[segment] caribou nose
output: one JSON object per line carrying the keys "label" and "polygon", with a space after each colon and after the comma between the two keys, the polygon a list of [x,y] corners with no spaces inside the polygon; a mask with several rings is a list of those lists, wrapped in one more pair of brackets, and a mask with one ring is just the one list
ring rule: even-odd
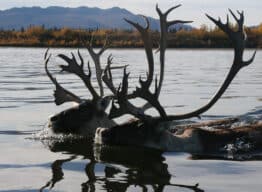
{"label": "caribou nose", "polygon": [[95,142],[101,144],[105,144],[108,139],[110,139],[110,131],[109,133],[108,128],[97,128],[95,136]]}
{"label": "caribou nose", "polygon": [[106,137],[107,135],[107,131],[108,133],[107,128],[97,128],[96,133],[96,135],[99,135],[101,137]]}
{"label": "caribou nose", "polygon": [[96,135],[99,135],[101,131],[102,128],[97,128],[96,133]]}

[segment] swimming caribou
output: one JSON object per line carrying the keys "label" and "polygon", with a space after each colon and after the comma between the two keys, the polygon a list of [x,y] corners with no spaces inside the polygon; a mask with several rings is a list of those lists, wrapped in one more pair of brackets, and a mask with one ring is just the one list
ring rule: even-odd
{"label": "swimming caribou", "polygon": [[[84,83],[93,98],[89,99],[83,99],[62,87],[49,71],[48,66],[51,55],[47,51],[45,55],[45,69],[48,76],[54,84],[56,89],[54,93],[56,105],[60,105],[66,102],[75,102],[79,105],[61,112],[51,117],[49,123],[49,127],[56,133],[72,133],[91,136],[98,143],[118,145],[133,145],[154,148],[166,151],[181,151],[196,152],[214,150],[240,137],[244,137],[260,145],[262,141],[262,124],[258,122],[254,124],[239,126],[231,129],[232,124],[238,121],[237,119],[219,120],[200,124],[184,126],[184,130],[174,133],[170,131],[168,122],[198,117],[212,107],[222,96],[240,70],[253,62],[256,53],[247,61],[242,60],[245,47],[246,37],[244,29],[244,13],[237,11],[237,16],[232,10],[228,10],[236,21],[237,28],[232,28],[228,16],[226,23],[222,23],[220,19],[217,20],[206,14],[209,19],[228,36],[231,41],[234,48],[234,54],[233,63],[222,85],[211,99],[203,106],[191,112],[178,115],[168,115],[160,102],[159,97],[164,80],[165,68],[165,54],[168,44],[168,33],[171,26],[179,23],[181,24],[190,23],[191,21],[176,20],[168,21],[167,16],[175,9],[182,5],[178,5],[173,7],[163,13],[157,5],[156,10],[159,16],[160,26],[160,34],[159,47],[158,51],[160,55],[160,74],[159,81],[155,73],[155,64],[153,50],[152,39],[150,31],[150,23],[147,17],[142,16],[146,23],[145,27],[128,19],[124,19],[140,33],[144,46],[148,68],[148,72],[145,80],[139,77],[139,84],[133,92],[128,91],[129,85],[129,72],[127,72],[127,66],[112,66],[113,62],[112,55],[108,56],[105,68],[101,64],[100,57],[108,47],[107,40],[99,51],[95,52],[92,46],[92,41],[87,45],[87,49],[95,65],[96,75],[96,79],[98,83],[99,93],[94,87],[91,81],[91,69],[89,61],[88,64],[87,73],[84,67],[84,59],[78,50],[79,63],[72,52],[72,58],[62,54],[57,55],[68,64],[66,65],[60,65],[62,71],[77,75]],[[118,87],[113,80],[112,70],[122,70],[123,70],[122,82]],[[126,122],[122,124],[118,124],[114,119],[126,114],[134,115],[134,119]],[[135,106],[131,101],[137,98],[140,98],[146,101],[144,105],[139,107]],[[159,116],[152,116],[145,111],[153,107],[158,112]],[[224,126],[224,129],[205,130],[200,128],[207,125],[220,128]],[[109,89],[111,94],[105,95],[104,87]],[[108,114],[106,110],[111,102],[111,106]],[[154,92],[149,88],[154,87]]]}

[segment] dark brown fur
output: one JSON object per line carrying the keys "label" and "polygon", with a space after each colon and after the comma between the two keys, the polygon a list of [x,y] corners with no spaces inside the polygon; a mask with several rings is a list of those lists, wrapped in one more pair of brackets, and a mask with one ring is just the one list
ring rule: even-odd
{"label": "dark brown fur", "polygon": [[219,125],[223,126],[225,122],[230,123],[237,122],[235,121],[229,120],[221,122],[221,120],[216,122],[216,121],[205,123],[203,123],[204,127],[207,125],[213,125],[216,129],[204,129],[200,128],[200,124],[190,125],[189,124],[189,128],[184,127],[183,131],[178,134],[167,131],[160,124],[152,123],[146,124],[139,121],[134,121],[113,127],[109,129],[102,128],[98,128],[95,141],[99,143],[117,145],[131,145],[154,148],[166,151],[202,152],[218,151],[227,144],[234,143],[238,139],[243,139],[254,144],[259,148],[262,143],[262,123],[258,123],[249,125],[245,125],[237,127],[224,129],[217,129]]}

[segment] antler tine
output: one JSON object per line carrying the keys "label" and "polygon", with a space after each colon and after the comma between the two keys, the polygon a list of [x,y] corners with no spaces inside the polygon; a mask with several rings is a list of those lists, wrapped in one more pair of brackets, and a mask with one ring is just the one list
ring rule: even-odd
{"label": "antler tine", "polygon": [[108,37],[107,35],[104,43],[103,46],[98,53],[98,55],[102,56],[101,55],[111,46],[108,44]]}
{"label": "antler tine", "polygon": [[[96,72],[96,76],[98,84],[100,91],[100,96],[103,97],[104,95],[104,89],[102,81],[103,70],[101,66],[100,58],[102,54],[103,54],[105,50],[109,48],[109,46],[107,44],[107,36],[103,47],[98,52],[98,53],[95,52],[92,46],[93,45],[89,43],[87,46],[87,49],[95,65]],[[93,40],[93,37],[92,38]]]}
{"label": "antler tine", "polygon": [[144,17],[146,16],[141,15],[140,16],[144,18],[146,22],[146,27],[142,27],[139,23],[136,23],[128,19],[124,18],[125,21],[137,29],[140,33],[144,33],[145,31],[149,29],[149,25],[148,27],[149,23],[148,18]]}
{"label": "antler tine", "polygon": [[103,73],[102,79],[104,82],[114,95],[118,92],[117,91],[114,85],[112,76],[111,67],[112,61],[113,59],[112,54],[110,54],[107,59],[107,64],[104,70],[104,75]]}
{"label": "antler tine", "polygon": [[101,49],[96,53],[93,49],[93,42],[94,38],[93,34],[92,34],[88,44],[87,43],[87,48],[91,57],[94,57],[95,54],[98,58],[99,57],[110,47],[108,43],[108,36],[106,36],[104,43]]}
{"label": "antler tine", "polygon": [[83,68],[82,63],[79,65],[77,62],[75,57],[73,53],[72,54],[72,58],[67,57],[66,55],[60,54],[57,56],[59,57],[68,63],[68,65],[60,65],[60,66],[63,72],[64,71],[75,74],[76,75],[83,81],[85,85],[88,89],[93,97],[93,100],[95,100],[99,99],[99,96],[92,85],[91,80],[91,70],[89,65],[88,64],[89,71],[89,75],[86,75]]}
{"label": "antler tine", "polygon": [[235,20],[239,25],[240,21],[242,24],[244,22],[244,18],[242,14],[238,11],[237,12],[240,16],[240,18],[237,17],[234,12],[230,9],[228,9],[231,14]]}
{"label": "antler tine", "polygon": [[167,10],[164,14],[166,16],[168,16],[169,13],[173,11],[173,10],[178,8],[179,7],[183,5],[179,4],[175,6],[174,6]]}
{"label": "antler tine", "polygon": [[122,86],[121,92],[123,95],[121,96],[127,96],[128,92],[128,78],[130,74],[131,73],[127,73],[126,66],[124,69],[124,73],[123,77]]}
{"label": "antler tine", "polygon": [[157,76],[156,74],[155,81],[155,93],[154,93],[156,98],[157,97],[158,97],[157,93],[158,95],[158,81]]}
{"label": "antler tine", "polygon": [[246,66],[247,66],[253,62],[255,58],[257,51],[258,50],[255,50],[252,56],[249,60],[245,61],[242,62],[243,67]]}
{"label": "antler tine", "polygon": [[243,22],[244,24],[244,11],[243,10],[241,11],[237,10],[237,12],[240,16],[240,18]]}
{"label": "antler tine", "polygon": [[50,53],[48,57],[48,53],[49,49],[47,49],[47,50],[44,57],[45,57],[45,70],[47,75],[52,82],[55,86],[54,96],[55,98],[55,103],[56,105],[60,105],[66,102],[70,102],[72,101],[77,103],[81,103],[83,101],[80,98],[71,92],[62,87],[52,75],[48,69],[48,64],[51,57],[51,55]]}
{"label": "antler tine", "polygon": [[92,47],[93,45],[94,36],[92,32],[88,45],[87,43],[88,48],[89,47]]}
{"label": "antler tine", "polygon": [[239,20],[232,10],[230,9],[228,9],[231,14],[237,23],[238,21],[239,23]]}
{"label": "antler tine", "polygon": [[[45,61],[47,58],[47,56],[49,52],[50,48],[48,48],[45,53],[44,56]],[[51,55],[49,55],[48,62],[49,60]]]}
{"label": "antler tine", "polygon": [[107,58],[107,64],[104,70],[104,73],[108,73],[109,77],[112,78],[111,69],[110,71],[111,67],[110,69],[113,59],[112,54],[110,54]]}
{"label": "antler tine", "polygon": [[78,55],[81,62],[80,66],[83,70],[84,65],[84,61],[79,49],[78,50]]}
{"label": "antler tine", "polygon": [[87,75],[89,79],[91,79],[92,73],[91,66],[90,68],[90,63],[89,60],[87,65],[88,67],[88,75]]}
{"label": "antler tine", "polygon": [[163,23],[164,25],[162,26],[165,26],[165,30],[168,31],[168,28],[173,25],[181,23],[181,24],[186,23],[191,23],[194,21],[187,21],[179,20],[167,21],[167,17],[169,13],[170,13],[175,9],[183,5],[180,4],[175,6],[174,6],[169,9],[164,13],[162,13],[162,11],[158,8],[158,4],[156,7],[156,9],[160,18],[161,25]]}
{"label": "antler tine", "polygon": [[159,15],[160,17],[160,15],[163,16],[167,17],[170,12],[171,12],[175,9],[183,5],[179,4],[170,8],[164,13],[163,14],[159,7],[157,3],[156,6],[156,10]]}
{"label": "antler tine", "polygon": [[244,16],[244,12],[242,11],[243,12],[237,11],[238,15],[239,13],[240,18],[237,18],[237,17],[231,9],[229,9],[229,11],[235,20],[238,24],[238,29],[239,31],[243,31],[244,29],[243,30]]}
{"label": "antler tine", "polygon": [[188,21],[178,20],[174,20],[172,21],[168,21],[167,24],[168,28],[169,27],[173,25],[180,24],[192,23],[194,21]]}
{"label": "antler tine", "polygon": [[163,14],[158,5],[158,2],[156,5],[156,10],[159,15],[163,15]]}
{"label": "antler tine", "polygon": [[140,16],[145,20],[146,24],[145,29],[148,30],[149,30],[150,26],[150,23],[148,17],[147,17],[144,15],[140,14],[139,16]]}
{"label": "antler tine", "polygon": [[231,31],[230,28],[229,18],[227,18],[227,23],[225,24],[222,23],[220,18],[217,20],[210,16],[211,15],[205,14],[209,19],[213,22],[223,31],[230,36],[233,36],[232,32],[233,33],[232,29]]}
{"label": "antler tine", "polygon": [[48,48],[46,52],[45,53],[45,57],[44,55],[45,61],[45,70],[47,74],[47,75],[54,84],[57,84],[57,82],[55,78],[53,77],[48,69],[48,64],[50,59],[52,55],[50,54],[48,54],[48,50],[49,50]]}
{"label": "antler tine", "polygon": [[[206,14],[206,18],[207,17],[217,25],[219,25],[220,21],[218,20],[217,20],[206,13],[205,16]],[[228,18],[228,15],[227,16]]]}
{"label": "antler tine", "polygon": [[229,15],[227,13],[227,20],[226,25],[229,25]]}

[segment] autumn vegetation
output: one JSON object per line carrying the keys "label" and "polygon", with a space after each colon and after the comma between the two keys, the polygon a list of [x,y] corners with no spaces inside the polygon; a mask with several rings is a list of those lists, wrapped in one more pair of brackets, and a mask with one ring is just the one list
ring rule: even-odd
{"label": "autumn vegetation", "polygon": [[[104,29],[77,29],[63,28],[59,29],[57,28],[47,29],[43,26],[31,26],[25,29],[23,27],[19,30],[0,30],[0,46],[20,46],[24,47],[28,46],[41,47],[84,47],[93,35],[93,46],[98,47],[102,46],[104,42],[105,37],[107,35],[112,47],[119,48],[136,48],[143,47],[142,41],[138,33],[134,30]],[[169,47],[174,48],[230,48],[232,46],[226,35],[219,29],[217,27],[213,28],[209,28],[203,25],[202,27],[189,30],[179,29],[181,30],[171,30],[169,37]],[[247,48],[262,48],[262,23],[259,26],[255,27],[246,28],[248,39]],[[153,41],[158,43],[159,34],[157,31],[152,31]],[[157,43],[154,43],[154,47],[158,47]]]}

